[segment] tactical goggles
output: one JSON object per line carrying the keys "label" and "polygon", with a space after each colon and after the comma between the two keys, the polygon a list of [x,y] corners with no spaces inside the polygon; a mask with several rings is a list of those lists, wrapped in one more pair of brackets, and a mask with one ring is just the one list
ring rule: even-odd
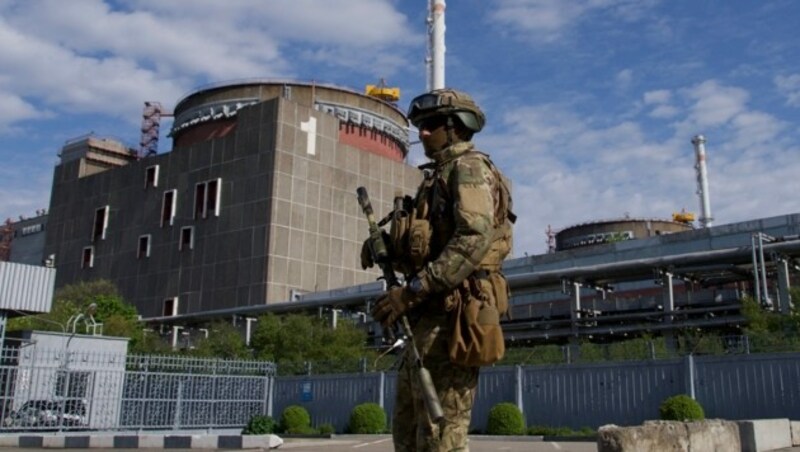
{"label": "tactical goggles", "polygon": [[435,116],[429,117],[419,121],[417,126],[419,130],[424,130],[433,131],[443,126],[447,123],[448,118],[445,116],[437,115]]}
{"label": "tactical goggles", "polygon": [[417,97],[411,101],[408,111],[408,118],[414,118],[420,114],[428,110],[435,109],[444,105],[451,105],[451,102],[444,102],[450,99],[436,94],[435,94],[427,93]]}

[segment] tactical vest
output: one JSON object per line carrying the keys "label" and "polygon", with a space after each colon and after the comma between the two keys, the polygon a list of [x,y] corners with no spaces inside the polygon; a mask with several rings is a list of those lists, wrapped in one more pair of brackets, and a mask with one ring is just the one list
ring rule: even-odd
{"label": "tactical vest", "polygon": [[[452,214],[454,201],[447,183],[460,159],[478,159],[489,168],[497,182],[497,189],[493,191],[494,223],[490,246],[473,273],[444,298],[442,306],[449,314],[450,332],[448,351],[451,363],[461,366],[480,366],[493,364],[504,357],[505,347],[500,318],[508,312],[510,294],[506,279],[500,271],[502,261],[510,252],[512,245],[512,224],[516,218],[512,211],[512,203],[508,183],[487,155],[472,150],[440,165],[423,187],[422,193],[429,189],[427,206],[432,231],[430,249],[432,256],[438,256],[454,233],[455,225]],[[418,203],[424,204],[426,200],[417,198]]]}
{"label": "tactical vest", "polygon": [[498,189],[493,193],[494,201],[494,232],[490,248],[476,269],[492,272],[499,270],[502,262],[512,249],[512,224],[516,218],[512,211],[512,201],[507,181],[497,169],[488,156],[478,151],[471,150],[438,165],[434,171],[427,170],[422,184],[415,198],[405,200],[405,204],[410,204],[407,215],[395,215],[390,234],[400,261],[406,261],[405,268],[397,269],[407,275],[416,273],[433,256],[439,255],[455,232],[455,222],[452,214],[454,200],[447,182],[459,159],[479,159],[488,166],[498,182]]}

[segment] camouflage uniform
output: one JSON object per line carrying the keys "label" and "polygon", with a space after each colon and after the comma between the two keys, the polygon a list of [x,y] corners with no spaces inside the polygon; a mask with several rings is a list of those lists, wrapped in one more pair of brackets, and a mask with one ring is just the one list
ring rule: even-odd
{"label": "camouflage uniform", "polygon": [[[452,326],[462,327],[464,298],[474,295],[467,306],[476,306],[471,300],[478,300],[480,313],[491,312],[492,301],[498,306],[495,310],[493,327],[495,348],[487,346],[480,351],[495,350],[502,357],[503,341],[499,326],[499,292],[507,300],[505,280],[499,272],[501,262],[511,249],[511,224],[514,220],[507,183],[487,156],[475,150],[470,140],[484,125],[486,117],[468,94],[450,89],[439,89],[420,95],[411,102],[408,115],[410,121],[418,127],[425,152],[432,162],[423,166],[426,176],[417,193],[409,216],[396,216],[392,228],[392,244],[391,266],[406,275],[408,285],[391,287],[378,300],[371,312],[375,320],[388,327],[406,315],[412,327],[415,345],[433,381],[444,415],[440,425],[432,421],[425,404],[412,348],[406,347],[397,381],[397,396],[393,418],[393,438],[396,451],[434,452],[441,451],[466,451],[471,413],[478,381],[479,367],[453,363],[473,364],[494,362],[496,355],[475,360],[469,355],[459,355],[464,336]],[[370,237],[364,244],[361,257],[363,269],[374,265],[375,248]]]}
{"label": "camouflage uniform", "polygon": [[409,312],[408,316],[412,323],[416,344],[425,366],[431,373],[445,416],[443,428],[430,421],[414,371],[412,354],[406,350],[398,377],[397,398],[393,418],[393,438],[396,451],[467,451],[467,437],[478,378],[479,368],[458,366],[449,362],[448,341],[450,337],[450,321],[445,311],[445,298],[458,285],[477,270],[485,269],[486,256],[490,253],[495,226],[495,211],[499,194],[498,181],[486,156],[475,151],[471,143],[463,142],[450,146],[433,156],[431,184],[423,183],[416,197],[427,196],[430,189],[430,219],[432,227],[431,258],[416,276],[432,294]]}

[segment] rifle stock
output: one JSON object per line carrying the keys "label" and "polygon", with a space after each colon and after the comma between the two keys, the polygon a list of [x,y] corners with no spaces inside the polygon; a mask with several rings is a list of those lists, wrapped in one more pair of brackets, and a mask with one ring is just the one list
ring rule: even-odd
{"label": "rifle stock", "polygon": [[[383,272],[383,277],[387,283],[387,287],[397,287],[401,285],[392,268],[388,245],[385,240],[385,236],[375,220],[374,213],[366,188],[358,187],[356,191],[359,203],[368,221],[370,235],[369,240],[373,260]],[[420,385],[422,390],[427,411],[430,417],[434,422],[439,423],[444,419],[443,411],[430,373],[423,365],[421,357],[415,344],[411,327],[406,316],[402,316],[401,326],[408,340],[414,359]]]}

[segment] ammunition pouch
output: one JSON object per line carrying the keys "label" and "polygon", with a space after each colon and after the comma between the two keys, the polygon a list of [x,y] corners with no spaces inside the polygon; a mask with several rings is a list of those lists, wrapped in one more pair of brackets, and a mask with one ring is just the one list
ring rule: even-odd
{"label": "ammunition pouch", "polygon": [[493,364],[503,358],[505,350],[503,333],[500,324],[500,317],[507,313],[509,300],[508,286],[505,277],[500,273],[481,270],[471,275],[445,299],[445,308],[450,312],[451,334],[449,345],[449,357],[452,364],[473,367]]}
{"label": "ammunition pouch", "polygon": [[417,269],[421,268],[430,254],[430,248],[432,233],[431,223],[426,219],[412,218],[409,227],[408,238],[408,256],[414,268]]}

